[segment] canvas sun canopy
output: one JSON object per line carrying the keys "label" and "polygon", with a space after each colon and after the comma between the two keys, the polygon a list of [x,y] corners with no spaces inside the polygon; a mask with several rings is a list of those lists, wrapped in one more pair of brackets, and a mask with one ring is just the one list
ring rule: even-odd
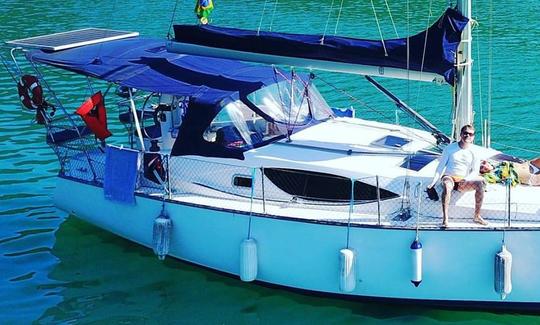
{"label": "canvas sun canopy", "polygon": [[454,85],[455,55],[461,39],[461,33],[469,20],[450,7],[430,28],[409,38],[409,46],[407,46],[407,38],[384,40],[368,40],[326,35],[321,43],[322,35],[293,34],[273,32],[255,31],[221,27],[210,25],[174,25],[175,41],[168,45],[171,51],[190,51],[185,53],[197,54],[240,59],[268,63],[296,65],[317,68],[325,70],[332,70],[332,64],[337,67],[335,71],[352,72],[347,70],[356,65],[376,67],[375,71],[387,68],[413,71],[442,76],[447,83]]}
{"label": "canvas sun canopy", "polygon": [[37,62],[115,83],[124,86],[148,91],[182,96],[201,97],[206,101],[215,103],[226,97],[236,97],[245,95],[266,85],[274,83],[275,73],[273,68],[256,66],[230,60],[170,53],[166,51],[165,40],[160,40],[140,38],[131,38],[70,49],[56,52],[47,52],[39,50],[28,52],[28,59]]}

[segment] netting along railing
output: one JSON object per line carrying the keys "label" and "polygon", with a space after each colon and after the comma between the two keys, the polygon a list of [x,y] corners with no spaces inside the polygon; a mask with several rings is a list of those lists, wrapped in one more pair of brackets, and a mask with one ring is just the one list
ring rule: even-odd
{"label": "netting along railing", "polygon": [[[406,176],[394,178],[375,176],[353,179],[327,174],[279,168],[257,168],[214,162],[208,160],[152,154],[145,159],[142,154],[137,191],[151,195],[216,207],[265,214],[329,221],[362,223],[374,225],[390,225],[400,227],[431,227],[440,225],[442,221],[441,201],[428,200],[424,185],[421,180]],[[540,221],[540,205],[523,193],[531,188],[522,185],[514,187],[494,183],[486,188],[481,214],[492,226],[503,227]],[[104,178],[105,154],[100,150],[88,151],[88,157],[83,153],[72,155],[64,169],[65,175],[90,181],[102,182]],[[463,192],[452,191],[449,209],[449,224],[465,226],[472,224],[475,203],[475,192]],[[150,158],[160,156],[160,163],[157,172],[146,168],[151,162]],[[439,196],[442,190],[438,187]]]}
{"label": "netting along railing", "polygon": [[[169,165],[171,195],[175,197],[199,197],[244,203],[234,207],[238,209],[250,209],[254,212],[329,220],[336,220],[350,219],[356,222],[410,226],[418,222],[431,226],[440,224],[442,219],[441,201],[431,201],[425,192],[426,185],[419,180],[409,177],[390,178],[375,176],[352,179],[327,174],[279,168],[253,168],[182,157],[171,157]],[[530,222],[539,221],[540,204],[534,202],[530,195],[520,195],[527,186],[510,187],[503,184],[494,184],[487,187],[481,212],[485,219],[497,226],[509,225],[513,222]],[[450,223],[460,223],[464,224],[472,222],[476,200],[474,191],[464,192],[452,191],[449,208]],[[298,215],[308,210],[309,215]],[[220,204],[217,200],[211,203],[207,204]],[[441,194],[442,188],[437,190]]]}

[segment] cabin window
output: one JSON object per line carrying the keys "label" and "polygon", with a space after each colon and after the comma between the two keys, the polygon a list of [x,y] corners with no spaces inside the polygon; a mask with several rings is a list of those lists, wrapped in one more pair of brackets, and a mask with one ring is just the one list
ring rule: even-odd
{"label": "cabin window", "polygon": [[252,186],[252,177],[247,175],[234,175],[233,178],[233,185],[238,187],[251,188]]}
{"label": "cabin window", "polygon": [[[264,175],[276,186],[283,191],[293,196],[302,198],[308,200],[336,202],[346,202],[351,200],[351,181],[349,178],[323,173],[290,169],[264,168]],[[354,198],[355,202],[364,201],[372,201],[377,200],[377,187],[360,181],[355,181],[354,186]],[[389,199],[399,197],[399,195],[390,191],[384,189],[380,189],[380,196],[381,200]]]}
{"label": "cabin window", "polygon": [[276,137],[280,137],[286,134],[286,129],[282,126],[269,122],[254,112],[239,100],[234,102],[230,102],[224,106],[204,132],[203,137],[206,141],[217,143],[225,147],[249,148],[259,143]]}
{"label": "cabin window", "polygon": [[312,119],[319,120],[324,120],[334,115],[331,109],[313,84],[297,76],[292,80],[283,80],[260,89],[248,95],[248,99],[260,109],[278,123],[290,126],[299,126],[308,124]]}

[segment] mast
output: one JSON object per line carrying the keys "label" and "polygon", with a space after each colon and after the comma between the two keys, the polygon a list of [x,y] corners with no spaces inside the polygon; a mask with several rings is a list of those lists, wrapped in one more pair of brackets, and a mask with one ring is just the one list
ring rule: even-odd
{"label": "mast", "polygon": [[472,34],[471,21],[472,9],[471,0],[457,0],[457,8],[461,14],[469,19],[469,22],[462,33],[462,39],[458,51],[456,59],[457,63],[455,90],[453,125],[452,136],[455,140],[459,140],[461,127],[467,124],[473,124],[474,120],[473,108],[471,70],[472,72]]}

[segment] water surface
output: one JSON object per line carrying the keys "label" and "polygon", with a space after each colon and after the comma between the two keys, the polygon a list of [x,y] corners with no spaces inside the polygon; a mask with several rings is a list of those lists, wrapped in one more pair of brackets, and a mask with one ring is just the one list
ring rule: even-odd
{"label": "water surface", "polygon": [[[415,322],[430,323],[479,323],[540,322],[537,316],[476,311],[451,311],[422,307],[353,302],[316,297],[250,284],[174,260],[158,261],[149,250],[119,238],[55,209],[52,200],[58,166],[55,156],[44,142],[44,133],[19,106],[15,84],[3,69],[0,75],[0,317],[1,323],[104,323],[184,323],[188,324],[345,323]],[[475,100],[477,123],[488,116],[488,104],[492,101],[493,146],[527,158],[535,156],[540,149],[540,120],[537,113],[540,98],[537,87],[540,70],[538,62],[540,27],[536,0],[510,0],[501,5],[482,0],[473,7],[480,23],[474,34],[479,46],[475,48]],[[0,9],[1,41],[92,26],[139,31],[144,36],[166,37],[175,5],[174,1],[57,1],[4,0]],[[370,3],[345,0],[339,16],[340,1],[334,1],[333,11],[329,0],[300,2],[290,0],[245,2],[225,0],[216,2],[213,24],[244,28],[296,32],[326,33],[378,39],[379,33]],[[390,2],[391,18],[383,1],[374,1],[380,26],[385,37],[395,37],[392,19],[400,36],[421,31],[444,10],[446,0],[432,3],[431,14],[428,1]],[[449,87],[403,81],[383,80],[385,84],[445,131],[449,130],[451,97]],[[352,104],[360,117],[381,118],[372,108],[392,107],[359,76],[321,74],[321,78],[346,90],[360,100]],[[50,71],[49,79],[66,105],[74,110],[84,99],[83,80],[70,78],[62,72]],[[186,23],[194,22],[192,1],[178,1],[174,21]],[[333,105],[346,107],[352,103],[324,83],[319,83],[320,89]],[[512,147],[526,147],[532,152],[517,150]],[[390,111],[383,114],[391,119],[396,116]],[[121,127],[115,124],[112,132],[121,132]],[[509,126],[518,126],[525,129],[520,131]]]}

